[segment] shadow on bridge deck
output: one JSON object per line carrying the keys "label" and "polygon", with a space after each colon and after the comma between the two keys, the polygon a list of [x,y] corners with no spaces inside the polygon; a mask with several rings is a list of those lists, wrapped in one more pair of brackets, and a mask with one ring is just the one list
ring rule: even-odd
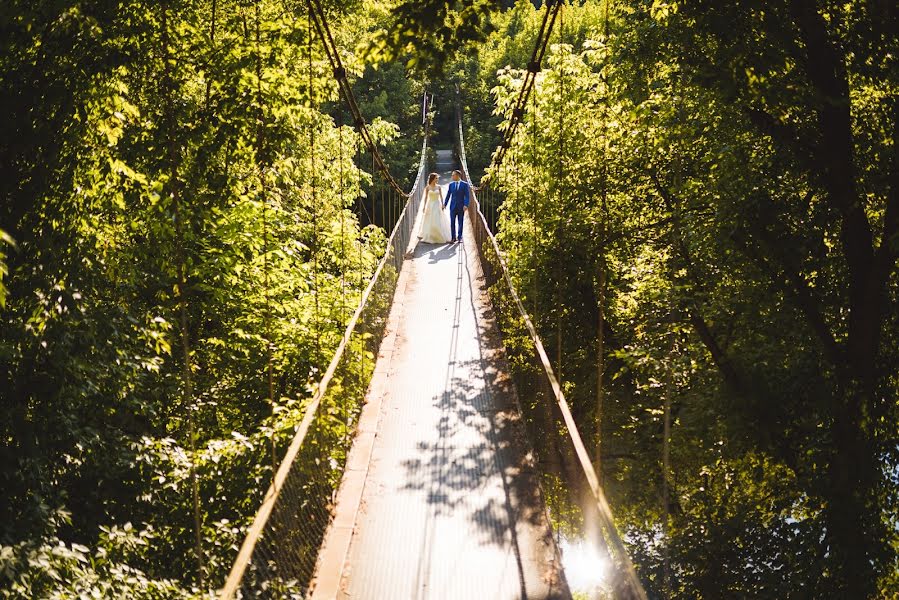
{"label": "shadow on bridge deck", "polygon": [[461,599],[570,598],[529,456],[501,343],[492,315],[468,222],[463,245],[435,245],[420,243],[404,266],[358,434],[338,497],[336,516],[323,547],[314,590],[314,598],[407,599]]}

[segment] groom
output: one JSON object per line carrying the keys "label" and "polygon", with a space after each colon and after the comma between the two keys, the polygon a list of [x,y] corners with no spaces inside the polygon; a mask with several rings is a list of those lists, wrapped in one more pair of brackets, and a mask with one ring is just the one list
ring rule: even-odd
{"label": "groom", "polygon": [[[449,186],[449,189],[443,204],[444,210],[449,202],[450,208],[451,236],[453,242],[462,242],[462,232],[465,208],[469,206],[470,188],[468,183],[462,180],[462,173],[458,170],[452,171],[452,182]],[[456,224],[458,220],[458,239],[456,235]]]}

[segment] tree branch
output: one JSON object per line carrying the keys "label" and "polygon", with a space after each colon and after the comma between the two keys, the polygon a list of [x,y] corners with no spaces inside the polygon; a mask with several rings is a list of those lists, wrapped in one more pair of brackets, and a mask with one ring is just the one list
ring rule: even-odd
{"label": "tree branch", "polygon": [[[722,375],[727,385],[734,391],[742,395],[746,393],[744,382],[734,367],[731,360],[715,338],[710,328],[699,312],[695,302],[690,302],[686,309],[690,322],[698,336],[709,352],[714,363]],[[699,284],[699,278],[695,271],[695,266],[689,251],[680,234],[675,213],[675,199],[673,195],[661,182],[654,172],[649,175],[671,214],[675,229],[674,235],[676,248],[686,265],[688,274],[695,284]]]}
{"label": "tree branch", "polygon": [[[843,365],[843,354],[839,345],[835,339],[820,310],[807,283],[795,269],[791,269],[783,257],[777,256],[780,267],[780,271],[752,245],[748,235],[744,238],[735,238],[745,255],[751,259],[772,281],[776,285],[792,299],[821,343],[826,357],[831,364],[838,369]],[[765,244],[770,248],[776,247],[772,240],[763,235]]]}
{"label": "tree branch", "polygon": [[755,127],[792,152],[805,169],[814,172],[820,167],[815,159],[816,150],[806,142],[804,137],[799,134],[795,127],[778,119],[769,113],[759,108],[745,107],[744,111]]}
{"label": "tree branch", "polygon": [[876,362],[883,314],[884,278],[888,272],[875,264],[873,233],[865,210],[864,201],[858,194],[854,161],[854,149],[850,110],[851,102],[845,61],[828,34],[827,25],[814,0],[791,0],[789,7],[805,47],[801,59],[810,82],[818,97],[816,109],[821,139],[816,158],[820,160],[820,180],[824,187],[827,200],[841,215],[840,240],[849,268],[848,358],[855,374],[869,390],[874,387],[872,366]]}

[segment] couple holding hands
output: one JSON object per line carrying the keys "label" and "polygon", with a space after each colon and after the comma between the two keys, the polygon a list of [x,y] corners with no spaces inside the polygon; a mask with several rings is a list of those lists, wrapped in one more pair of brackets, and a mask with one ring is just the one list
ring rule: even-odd
{"label": "couple holding hands", "polygon": [[[430,173],[428,180],[428,184],[425,189],[426,197],[425,211],[421,229],[421,238],[424,243],[453,243],[462,241],[462,232],[465,208],[469,205],[470,195],[470,185],[462,179],[461,171],[453,170],[452,179],[447,193],[441,204],[441,191],[438,181],[438,173]],[[443,211],[448,205],[450,209],[449,220]],[[456,234],[458,222],[458,238]]]}

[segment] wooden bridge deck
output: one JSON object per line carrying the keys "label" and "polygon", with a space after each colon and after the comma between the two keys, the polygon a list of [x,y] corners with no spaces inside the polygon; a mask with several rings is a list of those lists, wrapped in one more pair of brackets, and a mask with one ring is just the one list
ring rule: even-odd
{"label": "wooden bridge deck", "polygon": [[535,477],[526,457],[524,434],[504,365],[502,347],[491,317],[469,222],[466,217],[464,245],[435,245],[419,243],[412,259],[405,263],[358,433],[337,500],[336,516],[324,543],[314,589],[314,598],[393,599],[531,599],[570,598]]}

